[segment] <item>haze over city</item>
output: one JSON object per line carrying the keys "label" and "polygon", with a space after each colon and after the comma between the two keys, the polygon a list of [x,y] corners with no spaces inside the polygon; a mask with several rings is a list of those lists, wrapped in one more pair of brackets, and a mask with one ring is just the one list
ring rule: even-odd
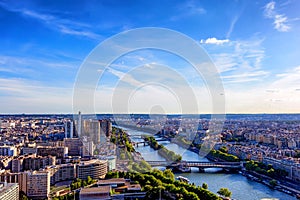
{"label": "haze over city", "polygon": [[[150,2],[120,1],[74,1],[70,2],[58,1],[0,1],[1,34],[0,57],[0,92],[1,113],[72,113],[73,89],[78,71],[86,56],[99,44],[110,37],[121,32],[142,27],[159,27],[174,30],[186,35],[196,41],[208,53],[216,67],[223,82],[225,99],[226,113],[300,113],[300,86],[299,39],[300,24],[299,17],[300,3],[294,0],[290,1],[160,1]],[[115,90],[122,78],[122,90],[131,90],[127,85],[133,85],[140,80],[149,79],[158,84],[162,79],[169,79],[172,86],[184,91],[191,88],[198,104],[198,110],[189,110],[188,113],[212,113],[212,107],[210,94],[202,78],[189,63],[179,57],[168,52],[150,49],[142,49],[122,56],[111,64],[100,78],[95,94],[95,113],[118,113],[111,104]],[[137,113],[182,113],[175,94],[158,85],[152,85],[137,89],[129,102],[130,112]],[[143,65],[147,70],[124,79],[129,72]],[[177,73],[188,83],[184,86],[176,85],[178,81],[169,70]]]}

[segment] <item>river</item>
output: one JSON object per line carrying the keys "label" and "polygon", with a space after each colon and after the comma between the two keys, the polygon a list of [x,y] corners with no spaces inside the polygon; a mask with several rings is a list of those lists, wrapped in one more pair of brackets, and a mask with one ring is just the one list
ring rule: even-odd
{"label": "river", "polygon": [[[271,189],[267,186],[250,180],[243,176],[239,174],[230,174],[218,173],[218,169],[207,169],[205,173],[199,173],[197,168],[192,168],[192,173],[180,173],[175,176],[183,176],[188,178],[190,182],[196,185],[202,185],[202,183],[207,183],[210,191],[216,193],[221,187],[225,187],[229,189],[232,193],[232,198],[240,200],[264,200],[269,199],[288,200],[292,200],[296,199],[296,198],[287,194]],[[181,147],[176,144],[165,141],[159,143],[162,144],[168,149],[173,151],[178,154],[182,155],[182,160],[201,161],[207,161],[207,159],[199,156],[198,154],[187,150]],[[136,149],[142,155],[145,160],[159,161],[166,160],[149,146],[144,146],[140,144]],[[135,138],[134,135],[149,135],[149,133],[127,128],[122,128],[130,134],[133,141],[142,141],[142,139]]]}

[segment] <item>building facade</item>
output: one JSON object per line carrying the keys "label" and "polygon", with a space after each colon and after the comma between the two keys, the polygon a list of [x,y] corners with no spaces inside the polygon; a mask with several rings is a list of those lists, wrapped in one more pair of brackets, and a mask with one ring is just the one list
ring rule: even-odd
{"label": "building facade", "polygon": [[68,155],[71,156],[80,156],[82,152],[81,153],[83,145],[82,141],[78,138],[65,138],[64,141],[64,146],[68,148]]}
{"label": "building facade", "polygon": [[49,171],[50,175],[50,184],[52,185],[56,183],[57,182],[68,180],[72,180],[76,178],[76,174],[75,171],[76,168],[74,164],[62,164],[60,165],[55,165],[47,167],[47,171]]}
{"label": "building facade", "polygon": [[0,199],[3,200],[19,200],[19,187],[17,183],[9,183],[3,182],[5,183],[0,183]]}
{"label": "building facade", "polygon": [[88,175],[89,176],[93,179],[98,179],[105,176],[107,172],[108,168],[108,164],[107,160],[101,160],[93,159],[95,160],[83,161],[79,164],[76,167],[76,172],[77,178],[79,178],[83,180],[87,180]]}
{"label": "building facade", "polygon": [[68,149],[67,147],[55,146],[56,147],[48,146],[40,146],[38,147],[37,148],[37,155],[43,156],[47,156],[49,155],[54,156],[59,159],[61,159],[68,155]]}
{"label": "building facade", "polygon": [[44,199],[49,197],[50,189],[50,173],[46,171],[35,171],[31,172],[26,172],[27,174],[27,191],[26,193],[29,198],[34,199]]}
{"label": "building facade", "polygon": [[17,150],[14,146],[10,146],[2,145],[4,146],[0,146],[0,156],[16,156],[17,154]]}

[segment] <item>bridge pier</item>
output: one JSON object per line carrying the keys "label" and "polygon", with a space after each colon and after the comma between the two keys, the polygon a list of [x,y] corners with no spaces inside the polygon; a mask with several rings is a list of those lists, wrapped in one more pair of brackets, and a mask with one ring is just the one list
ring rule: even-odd
{"label": "bridge pier", "polygon": [[200,167],[198,167],[199,171],[199,173],[205,173],[205,172],[204,168]]}

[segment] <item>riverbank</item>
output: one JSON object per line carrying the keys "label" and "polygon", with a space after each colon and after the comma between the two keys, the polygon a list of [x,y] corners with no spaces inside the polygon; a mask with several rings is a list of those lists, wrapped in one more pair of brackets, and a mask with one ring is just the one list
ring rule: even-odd
{"label": "riverbank", "polygon": [[150,134],[154,134],[153,135],[157,133],[158,131],[154,129],[152,129],[148,127],[137,127],[136,125],[124,124],[119,123],[118,122],[117,127],[121,127],[126,129],[126,128],[135,130],[148,133]]}
{"label": "riverbank", "polygon": [[[250,180],[238,173],[223,173],[218,170],[213,169],[209,170],[205,173],[198,173],[198,169],[192,168],[192,173],[179,173],[176,175],[187,177],[190,181],[192,183],[198,186],[202,186],[203,183],[207,183],[209,186],[209,190],[214,192],[216,194],[218,190],[222,187],[226,186],[233,193],[232,197],[233,199],[246,200],[269,199],[292,200],[296,200],[296,198],[289,195],[283,192],[278,191],[271,188],[263,184]],[[205,162],[209,160],[198,154],[197,150],[191,148],[188,152],[186,147],[182,147],[172,142],[170,143],[163,142],[164,146],[168,149],[173,151],[181,155],[183,160],[190,160],[201,161]],[[153,149],[148,145],[144,146],[140,145],[135,149],[142,154],[143,158],[147,161],[166,161],[163,157],[159,155],[157,151]],[[133,142],[139,142],[142,140],[140,138],[134,136],[147,135],[147,133],[142,131],[138,131],[134,129],[128,128],[128,133],[132,136]]]}
{"label": "riverbank", "polygon": [[[300,197],[300,191],[297,189],[287,186],[284,181],[275,179],[258,173],[246,170],[242,170],[241,172],[242,172],[241,174],[251,180],[265,185],[275,190],[277,190],[281,192],[283,192],[292,196],[298,197],[299,195]],[[278,183],[274,186],[270,184],[271,179],[272,180],[276,180],[277,182]]]}
{"label": "riverbank", "polygon": [[144,140],[149,143],[150,147],[158,151],[158,154],[165,158],[168,161],[179,161],[183,158],[180,155],[175,153],[176,152],[171,151],[164,147],[164,145],[159,144],[153,136],[146,136],[145,135]]}
{"label": "riverbank", "polygon": [[[284,181],[278,179],[274,179],[276,180],[278,184],[274,187],[268,182],[275,178],[271,177],[265,176],[261,174],[243,169],[241,174],[251,180],[267,186],[272,189],[275,190],[279,191],[298,198],[298,195],[300,198],[300,190],[290,186],[293,184],[290,184]],[[201,152],[198,148],[189,146],[185,143],[182,142],[176,138],[172,138],[170,143],[174,143],[181,147],[199,155],[200,154],[201,154],[211,162],[225,161],[227,161],[216,157],[213,157],[210,153],[206,152]],[[169,139],[171,138],[167,137],[165,137]]]}

